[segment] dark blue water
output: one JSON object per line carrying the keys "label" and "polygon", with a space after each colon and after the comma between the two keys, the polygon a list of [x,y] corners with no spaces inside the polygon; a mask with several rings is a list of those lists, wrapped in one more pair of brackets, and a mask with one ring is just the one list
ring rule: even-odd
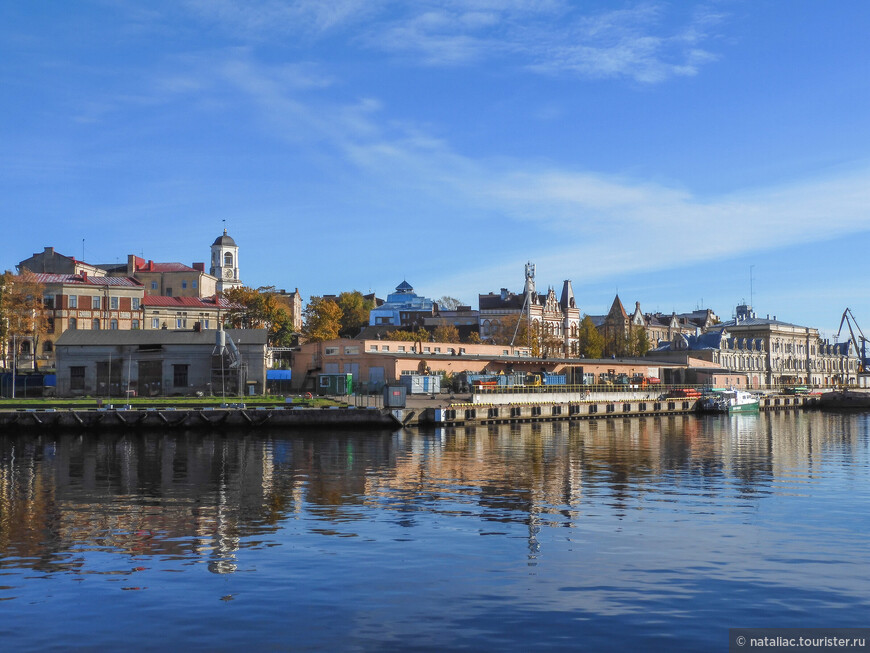
{"label": "dark blue water", "polygon": [[331,651],[726,650],[729,627],[870,626],[870,415],[809,412],[706,418],[625,419],[482,428],[432,433],[301,433],[0,435],[0,644],[4,650],[294,650]]}

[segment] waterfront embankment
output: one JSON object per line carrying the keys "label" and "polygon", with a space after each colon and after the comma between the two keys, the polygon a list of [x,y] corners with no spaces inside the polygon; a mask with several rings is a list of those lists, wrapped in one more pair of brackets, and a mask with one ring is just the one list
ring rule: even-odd
{"label": "waterfront embankment", "polygon": [[[475,394],[460,397],[410,396],[406,408],[391,409],[372,406],[334,405],[317,407],[233,404],[201,407],[110,405],[99,407],[59,407],[0,409],[0,428],[15,429],[164,429],[281,428],[310,427],[363,429],[512,423],[690,414],[698,411],[698,399],[683,397],[670,398],[650,393],[593,393],[536,392],[493,395]],[[791,395],[769,394],[760,399],[760,410],[790,410],[819,407],[818,395]]]}

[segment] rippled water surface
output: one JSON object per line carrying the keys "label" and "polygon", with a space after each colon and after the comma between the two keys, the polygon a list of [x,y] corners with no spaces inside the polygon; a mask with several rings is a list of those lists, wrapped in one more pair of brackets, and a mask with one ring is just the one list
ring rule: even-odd
{"label": "rippled water surface", "polygon": [[727,650],[728,627],[870,626],[870,497],[869,414],[783,413],[754,416],[607,420],[400,433],[268,432],[213,434],[148,433],[0,435],[0,642],[4,650],[65,650],[78,647],[106,650],[567,650]]}

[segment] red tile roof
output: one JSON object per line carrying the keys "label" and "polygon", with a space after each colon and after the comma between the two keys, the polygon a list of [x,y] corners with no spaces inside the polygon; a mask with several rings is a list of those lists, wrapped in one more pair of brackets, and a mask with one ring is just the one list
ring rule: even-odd
{"label": "red tile roof", "polygon": [[136,272],[158,272],[162,273],[169,272],[199,272],[193,268],[178,262],[162,262],[145,261],[136,256]]}
{"label": "red tile roof", "polygon": [[226,298],[220,297],[198,298],[200,297],[171,297],[152,295],[146,295],[142,301],[142,306],[181,307],[189,307],[216,308],[227,309],[233,306]]}
{"label": "red tile roof", "polygon": [[77,285],[100,286],[137,287],[143,286],[139,281],[131,277],[98,277],[86,275],[53,274],[51,273],[28,273],[27,278],[42,284],[56,284]]}

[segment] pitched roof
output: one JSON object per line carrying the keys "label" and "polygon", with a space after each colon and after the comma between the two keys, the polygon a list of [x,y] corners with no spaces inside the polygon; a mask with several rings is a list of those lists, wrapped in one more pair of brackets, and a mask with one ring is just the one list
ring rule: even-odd
{"label": "pitched roof", "polygon": [[146,295],[141,302],[143,306],[184,307],[222,308],[228,309],[234,306],[230,301],[223,297],[218,296],[205,298],[195,297],[170,297],[154,295]]}
{"label": "pitched roof", "polygon": [[99,277],[84,275],[54,274],[47,273],[29,273],[28,278],[42,284],[58,284],[92,286],[142,287],[142,285],[139,281],[131,277]]}
{"label": "pitched roof", "polygon": [[525,297],[521,294],[515,294],[511,292],[506,295],[504,300],[501,294],[493,293],[479,295],[479,310],[515,309],[519,310],[523,308]]}
{"label": "pitched roof", "polygon": [[801,328],[807,328],[800,325],[785,322],[774,319],[752,317],[738,320],[731,320],[717,324],[717,328],[723,328],[732,329],[735,327],[745,327],[768,326],[774,325]]}
{"label": "pitched roof", "polygon": [[150,261],[139,263],[140,259],[136,264],[136,272],[158,272],[162,273],[169,272],[200,272],[194,268],[178,262],[156,262]]}
{"label": "pitched roof", "polygon": [[[188,344],[215,345],[217,329],[197,331],[155,329],[157,330],[138,330],[66,330],[55,343],[56,347],[69,346],[104,346],[127,345],[183,345]],[[267,331],[263,329],[227,329],[226,332],[236,345],[265,345],[267,341]]]}
{"label": "pitched roof", "polygon": [[608,314],[608,317],[614,316],[619,316],[623,319],[627,318],[628,316],[620,299],[617,293]]}

